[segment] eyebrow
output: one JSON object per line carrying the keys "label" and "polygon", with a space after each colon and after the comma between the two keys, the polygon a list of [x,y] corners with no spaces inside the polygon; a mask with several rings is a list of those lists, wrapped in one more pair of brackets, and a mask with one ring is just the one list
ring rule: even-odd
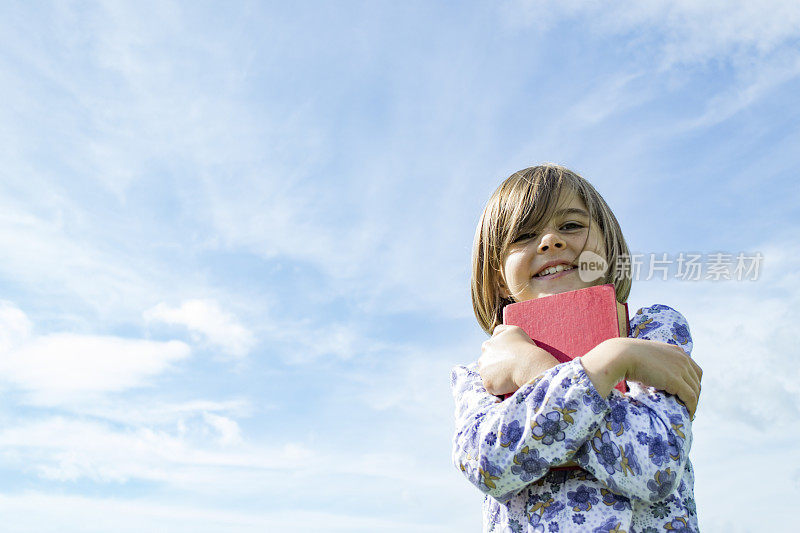
{"label": "eyebrow", "polygon": [[588,218],[589,214],[585,210],[578,208],[567,208],[559,210],[554,214],[557,216],[561,216],[573,214],[583,216]]}

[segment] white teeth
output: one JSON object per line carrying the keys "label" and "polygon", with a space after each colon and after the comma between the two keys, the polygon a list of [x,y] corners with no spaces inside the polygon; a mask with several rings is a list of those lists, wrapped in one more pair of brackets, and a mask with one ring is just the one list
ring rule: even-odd
{"label": "white teeth", "polygon": [[553,267],[550,267],[537,274],[537,277],[539,277],[551,274],[565,270],[569,270],[575,267],[560,264]]}

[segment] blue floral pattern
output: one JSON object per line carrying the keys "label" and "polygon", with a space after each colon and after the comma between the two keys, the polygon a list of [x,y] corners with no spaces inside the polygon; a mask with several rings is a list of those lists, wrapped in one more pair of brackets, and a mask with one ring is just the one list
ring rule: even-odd
{"label": "blue floral pattern", "polygon": [[[452,459],[465,478],[485,494],[483,509],[484,532],[585,531],[628,533],[647,531],[698,531],[693,469],[688,456],[692,441],[691,424],[686,408],[675,396],[629,381],[626,395],[613,388],[606,398],[599,395],[578,358],[550,369],[522,387],[505,402],[485,391],[475,363],[453,367],[450,384],[455,400],[456,427]],[[630,336],[678,345],[691,356],[692,339],[684,316],[666,305],[655,305],[638,310],[631,318]],[[571,461],[581,469],[557,470],[552,469]]]}

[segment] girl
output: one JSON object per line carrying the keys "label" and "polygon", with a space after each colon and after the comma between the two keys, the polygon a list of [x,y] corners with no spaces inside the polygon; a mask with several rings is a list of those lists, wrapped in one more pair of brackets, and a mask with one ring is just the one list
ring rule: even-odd
{"label": "girl", "polygon": [[[607,340],[583,356],[562,364],[532,341],[519,327],[502,325],[502,310],[506,304],[612,282],[619,302],[626,302],[631,288],[629,252],[617,220],[597,191],[585,179],[562,167],[547,164],[516,172],[502,183],[486,205],[475,235],[471,288],[474,311],[481,326],[492,338],[483,343],[479,361],[452,369],[451,384],[456,404],[456,430],[452,460],[469,481],[484,493],[483,518],[484,532],[583,532],[648,533],[698,531],[693,492],[693,471],[688,455],[692,441],[691,424],[700,391],[701,369],[689,356],[693,347],[687,322],[679,312],[662,304],[637,310],[624,337]],[[577,267],[578,255],[587,250],[602,256],[610,265],[603,278],[584,282]],[[622,379],[628,380],[629,392],[624,395],[612,387]],[[514,392],[503,402],[497,396]]]}

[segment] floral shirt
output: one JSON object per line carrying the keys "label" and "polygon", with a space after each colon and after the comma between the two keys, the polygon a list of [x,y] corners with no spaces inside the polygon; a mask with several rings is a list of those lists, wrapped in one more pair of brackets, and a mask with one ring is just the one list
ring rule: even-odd
{"label": "floral shirt", "polygon": [[[694,472],[688,457],[692,441],[690,414],[675,396],[629,381],[629,393],[622,394],[614,387],[606,398],[600,395],[585,372],[579,357],[551,368],[502,401],[485,390],[475,362],[452,368],[451,385],[456,405],[456,428],[453,451],[453,463],[485,496],[483,504],[483,532],[599,532],[632,533],[698,532],[694,495]],[[679,312],[662,304],[641,309],[631,318],[629,336],[676,344],[691,356],[692,342],[687,322]],[[582,469],[549,470],[572,460]]]}

